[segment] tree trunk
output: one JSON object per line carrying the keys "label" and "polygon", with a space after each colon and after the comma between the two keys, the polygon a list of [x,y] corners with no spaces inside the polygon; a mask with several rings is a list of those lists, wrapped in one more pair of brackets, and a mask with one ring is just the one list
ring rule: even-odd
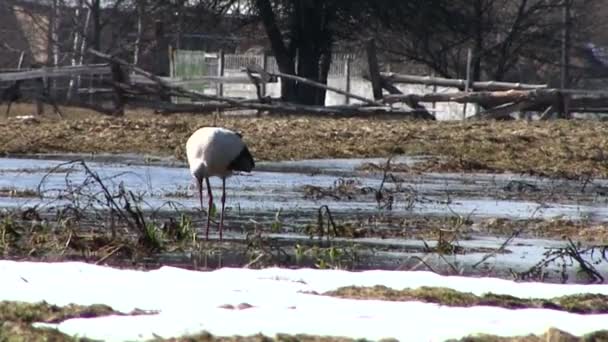
{"label": "tree trunk", "polygon": [[[320,77],[319,82],[324,83],[322,84],[327,84],[328,77],[330,68],[332,61],[332,54],[331,50],[326,52],[321,56],[320,67]],[[327,91],[323,91],[319,93],[318,105],[324,105],[325,103],[326,95]]]}
{"label": "tree trunk", "polygon": [[174,44],[176,49],[182,49],[182,45],[184,26],[185,4],[185,0],[180,0],[178,3],[178,7],[177,12],[178,10],[177,35],[176,40]]}
{"label": "tree trunk", "polygon": [[91,47],[97,51],[101,51],[101,11],[100,0],[91,0],[90,9],[91,18],[92,24],[93,35],[91,43]]}
{"label": "tree trunk", "polygon": [[137,34],[134,48],[133,65],[139,65],[139,60],[141,49],[142,40],[143,32],[143,18],[145,14],[145,0],[139,0],[136,2],[137,20]]}
{"label": "tree trunk", "polygon": [[[319,56],[315,51],[311,51],[308,49],[302,49],[300,54],[299,54],[297,75],[311,80],[318,81],[319,79]],[[319,98],[319,91],[325,92],[324,90],[300,83],[297,83],[297,102],[303,104],[312,105],[316,105]]]}
{"label": "tree trunk", "polygon": [[475,29],[475,45],[473,53],[472,76],[471,82],[478,81],[481,79],[481,73],[482,55],[484,51],[484,39],[483,35],[484,31],[484,13],[483,4],[484,0],[475,0],[475,18],[476,22]]}
{"label": "tree trunk", "polygon": [[[290,53],[284,43],[283,36],[278,26],[275,15],[269,0],[255,0],[255,5],[258,10],[264,25],[269,40],[280,72],[288,74],[295,74],[294,59],[294,55]],[[281,97],[283,101],[294,101],[296,97],[296,91],[295,82],[282,79],[281,82]]]}
{"label": "tree trunk", "polygon": [[[261,17],[273,50],[280,73],[295,75],[326,84],[331,57],[322,57],[326,54],[331,54],[331,34],[326,28],[327,14],[328,10],[322,1],[310,0],[293,0],[290,21],[290,27],[289,45],[285,44],[284,38],[279,29],[270,0],[255,0],[255,4]],[[283,101],[312,105],[323,105],[325,101],[325,90],[317,88],[291,80],[281,79],[281,97]]]}

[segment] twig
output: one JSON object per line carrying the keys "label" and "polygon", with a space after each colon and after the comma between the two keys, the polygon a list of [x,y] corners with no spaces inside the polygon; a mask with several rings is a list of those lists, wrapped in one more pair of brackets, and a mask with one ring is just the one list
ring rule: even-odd
{"label": "twig", "polygon": [[338,234],[335,223],[332,216],[331,212],[328,206],[326,205],[322,205],[318,210],[318,226],[321,239],[322,238],[324,230],[323,215],[323,210],[324,208],[328,218],[328,229],[327,240],[329,240],[329,231],[330,225],[333,230],[334,234],[334,236],[338,236]]}
{"label": "twig", "polygon": [[479,261],[472,266],[472,268],[475,268],[484,262],[488,259],[495,256],[499,253],[502,253],[505,249],[512,241],[515,238],[520,234],[523,229],[523,228],[513,232],[501,245],[499,248],[492,252],[487,254]]}
{"label": "twig", "polygon": [[110,251],[104,256],[95,262],[95,265],[101,264],[102,263],[109,258],[115,254],[125,246],[122,244],[120,244],[114,248]]}
{"label": "twig", "polygon": [[590,275],[594,278],[600,282],[604,282],[604,278],[595,268],[595,267],[581,257],[580,252],[577,247],[569,237],[568,238],[569,245],[567,248],[569,257],[570,256],[578,262],[583,271]]}

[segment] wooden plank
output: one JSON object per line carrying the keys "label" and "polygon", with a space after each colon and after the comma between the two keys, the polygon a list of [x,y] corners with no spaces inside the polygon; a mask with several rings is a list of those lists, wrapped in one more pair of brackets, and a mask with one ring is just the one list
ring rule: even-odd
{"label": "wooden plank", "polygon": [[[224,77],[225,69],[225,54],[223,50],[220,50],[218,54],[219,54],[218,63],[218,69],[217,71],[220,78]],[[217,88],[217,95],[221,97],[224,96],[223,82],[218,82],[216,86]]]}

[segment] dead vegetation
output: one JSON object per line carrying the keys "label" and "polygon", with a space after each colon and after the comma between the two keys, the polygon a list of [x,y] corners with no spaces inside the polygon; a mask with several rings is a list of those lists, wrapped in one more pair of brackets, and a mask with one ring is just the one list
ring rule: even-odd
{"label": "dead vegetation", "polygon": [[510,309],[540,308],[564,311],[582,314],[591,314],[608,313],[608,296],[597,294],[582,294],[558,297],[549,299],[532,299],[520,298],[508,295],[502,295],[489,293],[479,296],[447,288],[431,287],[423,287],[412,289],[397,290],[380,285],[372,287],[359,287],[355,286],[343,287],[336,290],[323,293],[323,295],[342,298],[359,299],[370,299],[396,301],[419,301],[449,306],[467,307],[476,306],[492,306]]}
{"label": "dead vegetation", "polygon": [[134,315],[149,314],[154,313],[137,310],[127,314],[115,311],[111,307],[104,305],[96,305],[84,306],[71,304],[66,306],[62,306],[52,305],[45,302],[35,303],[31,303],[7,301],[0,301],[0,341],[88,341],[88,339],[77,338],[66,335],[54,329],[40,328],[35,328],[30,324],[39,322],[50,323],[58,323],[73,318],[89,318],[113,315]]}
{"label": "dead vegetation", "polygon": [[[434,156],[442,158],[429,160],[417,168],[428,171],[506,171],[567,178],[608,177],[608,159],[604,152],[608,146],[608,139],[603,133],[608,127],[608,123],[593,121],[560,120],[547,122],[435,122],[404,120],[354,118],[286,117],[240,118],[187,115],[176,115],[169,117],[155,116],[143,111],[128,111],[126,117],[110,118],[79,109],[64,108],[66,119],[42,117],[36,122],[25,122],[11,118],[0,122],[0,152],[7,154],[46,153],[52,152],[111,153],[135,152],[184,157],[183,145],[191,132],[203,125],[220,125],[243,132],[244,138],[251,147],[252,153],[260,160],[281,160],[334,157],[377,157],[398,154]],[[21,114],[30,114],[34,109],[22,103],[13,110]]]}
{"label": "dead vegetation", "polygon": [[[110,307],[105,305],[99,305],[83,306],[71,304],[63,307],[49,304],[45,302],[34,303],[0,301],[0,322],[5,321],[9,321],[21,323],[32,323],[36,322],[57,323],[72,318],[86,318],[113,315],[125,315],[116,311]],[[143,314],[143,311],[136,311],[131,314]]]}
{"label": "dead vegetation", "polygon": [[[78,260],[98,264],[106,264],[140,268],[154,267],[163,262],[167,255],[173,255],[171,264],[189,268],[204,269],[226,266],[255,268],[269,266],[299,266],[326,268],[353,268],[356,263],[356,248],[319,242],[312,237],[294,248],[293,243],[269,238],[266,233],[283,231],[282,220],[278,211],[271,222],[251,220],[231,228],[244,233],[242,238],[231,238],[223,242],[215,240],[201,241],[198,236],[198,227],[202,225],[200,212],[188,210],[178,203],[167,201],[157,207],[152,207],[144,201],[145,193],[133,192],[116,179],[122,174],[103,177],[81,159],[59,164],[47,172],[34,192],[43,202],[32,206],[0,211],[0,255],[7,259],[49,261]],[[65,170],[64,184],[47,184],[47,177],[57,169]],[[217,213],[212,209],[212,221],[216,221]],[[315,215],[311,215],[310,220],[319,224]]]}
{"label": "dead vegetation", "polygon": [[495,234],[508,235],[515,231],[521,231],[521,236],[551,238],[565,240],[569,238],[575,241],[591,244],[608,244],[608,225],[604,223],[581,220],[555,219],[546,220],[540,219],[516,220],[512,220],[501,218],[492,218],[481,221],[478,225],[481,230],[488,233]]}
{"label": "dead vegetation", "polygon": [[[37,304],[0,301],[0,340],[7,341],[91,341],[90,339],[74,337],[62,333],[54,329],[32,327],[31,323],[40,322],[57,323],[72,318],[90,318],[122,313],[113,311],[110,307],[102,305],[85,306],[71,305],[63,307],[41,303]],[[446,293],[445,289],[436,289],[426,288],[420,290],[418,295],[408,298],[391,296],[379,299],[396,300],[421,300],[429,302],[437,302],[443,305],[462,304],[468,305],[479,299],[501,304],[507,307],[524,308],[530,301],[534,305],[544,305],[550,307],[557,305],[566,310],[579,313],[604,312],[606,305],[600,295],[588,295],[570,296],[549,300],[522,300],[507,296],[486,295],[482,297],[459,293],[454,294],[452,289]],[[277,341],[310,342],[339,341],[339,342],[366,341],[365,339],[355,339],[333,336],[324,336],[301,334],[294,335],[284,334],[278,334],[273,337],[267,336],[261,334],[248,336],[215,336],[207,332],[202,332],[198,334],[174,338],[156,338],[150,341],[159,342],[210,342],[214,341],[227,342],[237,341],[258,342]],[[608,338],[608,331],[598,331],[579,338],[554,328],[550,328],[545,334],[539,336],[533,335],[522,337],[503,337],[488,335],[477,335],[463,338],[457,341],[535,342],[548,341],[570,342],[575,341],[598,341]],[[361,290],[351,297],[347,290],[339,289],[340,297],[367,299],[360,296]],[[144,312],[136,310],[129,315],[146,314],[153,314],[153,312]],[[382,342],[396,341],[393,339],[381,339]],[[443,302],[446,297],[450,304]],[[557,304],[552,303],[557,299]],[[324,295],[335,295],[328,293]]]}
{"label": "dead vegetation", "polygon": [[31,189],[20,189],[9,187],[2,187],[4,188],[0,188],[0,197],[10,197],[25,198],[36,197],[39,195],[38,194],[35,190]]}
{"label": "dead vegetation", "polygon": [[590,333],[580,337],[578,337],[564,331],[554,328],[550,328],[548,331],[541,335],[533,335],[513,337],[508,337],[483,334],[479,334],[467,337],[457,340],[453,339],[445,342],[526,342],[545,342],[549,341],[554,342],[592,342],[608,340],[608,330],[603,330]]}

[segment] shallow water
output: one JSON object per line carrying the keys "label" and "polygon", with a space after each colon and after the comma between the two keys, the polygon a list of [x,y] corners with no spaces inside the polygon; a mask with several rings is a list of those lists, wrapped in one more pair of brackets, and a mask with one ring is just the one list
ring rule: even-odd
{"label": "shallow water", "polygon": [[[413,176],[400,176],[399,183],[387,182],[384,186],[387,190],[403,189],[394,194],[392,215],[422,214],[427,215],[460,215],[474,217],[499,217],[519,219],[538,218],[555,218],[608,220],[608,208],[605,204],[605,196],[598,192],[606,185],[605,181],[596,181],[583,192],[577,190],[581,186],[575,182],[558,181],[504,174],[463,175],[455,174],[425,174]],[[333,187],[339,179],[356,179],[358,188],[376,189],[380,186],[382,174],[357,172],[355,167],[370,161],[379,163],[380,159],[359,159],[355,160],[321,160],[269,163],[260,163],[256,171],[248,175],[235,175],[227,180],[227,207],[239,211],[316,210],[322,205],[327,205],[335,212],[381,212],[373,193],[358,195],[348,200],[326,197],[319,199],[305,198],[304,187],[310,185],[323,188]],[[194,185],[187,168],[134,163],[132,158],[121,160],[117,158],[113,161],[87,162],[88,166],[101,177],[108,188],[115,189],[122,183],[129,190],[141,195],[150,208],[155,208],[170,200],[189,208],[197,208],[198,198],[194,196]],[[0,188],[37,189],[39,185],[44,194],[44,199],[33,198],[1,197],[0,203],[2,207],[20,206],[52,201],[57,204],[55,196],[58,191],[80,184],[85,180],[86,175],[80,167],[68,172],[63,168],[56,172],[48,174],[49,169],[61,164],[60,160],[24,159],[0,159]],[[534,192],[553,193],[559,191],[564,199],[559,202],[540,202],[514,198],[523,190],[508,191],[513,184],[524,184],[528,187],[534,187]],[[217,201],[221,188],[221,179],[211,178],[211,184]],[[406,199],[417,198],[413,203]]]}
{"label": "shallow water", "polygon": [[[606,180],[595,180],[586,183],[507,174],[398,174],[384,184],[385,189],[393,191],[394,200],[392,210],[380,209],[372,191],[355,193],[350,199],[326,197],[319,199],[306,197],[305,186],[327,188],[333,187],[341,180],[356,180],[356,188],[378,189],[382,181],[382,174],[357,170],[362,164],[371,162],[383,165],[385,159],[320,160],[258,163],[256,171],[248,175],[236,175],[227,180],[227,227],[236,227],[246,222],[272,223],[279,209],[284,234],[269,236],[287,246],[310,238],[297,229],[316,220],[316,213],[320,206],[327,205],[337,219],[373,214],[406,217],[412,215],[437,216],[461,216],[476,219],[492,217],[517,219],[546,218],[584,219],[598,221],[608,221],[608,208],[604,191],[608,184]],[[508,245],[508,253],[499,253],[473,268],[492,249],[497,249],[505,241],[504,237],[476,236],[458,243],[470,251],[464,254],[444,256],[426,252],[422,241],[377,238],[346,240],[341,242],[364,245],[353,268],[424,269],[429,266],[445,273],[460,273],[470,275],[499,275],[507,278],[514,272],[524,271],[540,261],[548,248],[566,247],[565,242],[534,239],[517,239]],[[87,162],[88,167],[99,175],[112,193],[121,185],[141,196],[147,209],[156,209],[170,200],[185,210],[197,210],[199,200],[194,194],[194,186],[188,170],[183,163],[173,160],[128,155],[124,156],[98,156]],[[60,205],[69,202],[56,197],[85,183],[87,176],[81,167],[58,166],[68,160],[61,158],[92,157],[72,155],[44,159],[42,155],[35,158],[0,158],[0,188],[21,189],[36,189],[40,187],[43,198],[0,197],[0,207],[19,207],[35,205]],[[573,266],[564,273],[562,264],[556,262],[546,266],[547,280],[558,281],[565,273],[571,281],[576,281],[577,274]],[[191,263],[191,255],[174,255],[165,257],[177,264]],[[211,179],[216,202],[220,197],[221,180]],[[228,239],[244,240],[243,233],[237,230],[227,232]],[[94,183],[85,188],[90,193],[99,192],[100,188]],[[596,268],[608,275],[607,263],[600,262]],[[539,194],[554,201],[537,201],[529,199]],[[231,257],[224,254],[221,264],[229,266]],[[420,159],[401,158],[397,162],[414,163]],[[238,256],[232,256],[234,263],[241,261]],[[59,167],[56,172],[48,173],[53,167]],[[421,258],[426,262],[427,266],[421,266]],[[333,239],[337,244],[345,239]],[[582,256],[591,261],[594,257]]]}

